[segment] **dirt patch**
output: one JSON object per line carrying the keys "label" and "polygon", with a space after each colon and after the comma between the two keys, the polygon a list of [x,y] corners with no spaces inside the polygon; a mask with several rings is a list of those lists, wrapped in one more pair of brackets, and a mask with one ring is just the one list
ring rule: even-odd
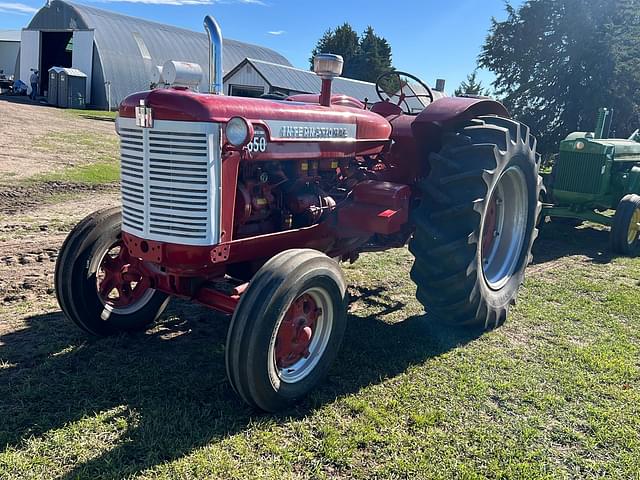
{"label": "dirt patch", "polygon": [[5,185],[0,185],[0,212],[7,215],[13,215],[33,210],[34,207],[38,207],[45,203],[51,203],[63,198],[85,194],[89,195],[93,193],[106,192],[111,192],[114,197],[117,195],[118,185],[91,185],[75,183],[59,182],[43,182],[30,185],[17,185],[13,186]]}
{"label": "dirt patch", "polygon": [[[0,103],[0,118],[2,122],[0,129],[0,182],[5,184],[12,180],[28,178],[40,174],[60,170],[68,166],[81,164],[86,158],[93,159],[96,154],[104,155],[105,151],[115,146],[117,137],[112,122],[99,121],[73,116],[58,109],[42,105],[15,103],[1,98]],[[95,146],[84,142],[82,135],[90,135],[104,152],[96,152]]]}
{"label": "dirt patch", "polygon": [[43,205],[6,216],[0,219],[0,334],[19,327],[25,317],[30,314],[56,308],[53,284],[53,274],[59,249],[71,228],[85,216],[93,211],[119,204],[117,191],[84,193],[78,197],[65,200],[55,204]]}

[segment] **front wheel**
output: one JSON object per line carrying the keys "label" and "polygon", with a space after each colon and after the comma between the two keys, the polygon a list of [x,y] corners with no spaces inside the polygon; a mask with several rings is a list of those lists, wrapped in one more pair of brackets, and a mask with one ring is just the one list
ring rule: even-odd
{"label": "front wheel", "polygon": [[346,285],[338,264],[320,252],[306,249],[287,250],[272,258],[255,275],[237,307],[230,326],[226,346],[226,363],[228,377],[234,389],[247,404],[271,412],[285,408],[304,396],[321,381],[338,352],[346,326]]}
{"label": "front wheel", "polygon": [[130,256],[121,239],[121,208],[109,208],[94,213],[85,218],[70,232],[60,251],[55,272],[55,289],[59,304],[64,314],[78,326],[92,335],[101,336],[143,330],[162,313],[168,302],[168,296],[152,288],[140,260]]}
{"label": "front wheel", "polygon": [[640,196],[633,194],[629,194],[622,199],[617,207],[611,231],[611,240],[613,252],[627,256],[636,256],[640,251]]}
{"label": "front wheel", "polygon": [[540,196],[543,180],[538,176],[539,157],[536,153],[536,141],[526,126],[506,118],[487,115],[445,135],[441,151],[430,156],[430,173],[421,185],[423,196],[420,205],[412,212],[416,230],[409,246],[416,259],[410,275],[417,285],[417,297],[434,321],[456,326],[466,325],[493,328],[503,323],[524,279],[524,270],[531,260],[531,250],[538,233],[536,226],[541,210]]}

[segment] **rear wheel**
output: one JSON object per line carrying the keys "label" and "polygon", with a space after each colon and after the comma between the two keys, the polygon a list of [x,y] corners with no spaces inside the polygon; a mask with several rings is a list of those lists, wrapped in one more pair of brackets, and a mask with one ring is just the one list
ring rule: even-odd
{"label": "rear wheel", "polygon": [[346,325],[346,285],[338,264],[322,253],[312,250],[288,250],[274,257],[261,268],[252,280],[248,289],[243,295],[233,316],[227,339],[226,352],[227,373],[233,388],[249,405],[271,412],[285,408],[304,396],[323,378],[340,348]]}
{"label": "rear wheel", "polygon": [[640,196],[632,194],[628,194],[620,202],[617,207],[611,231],[611,235],[612,249],[619,254],[629,256],[637,256],[640,252]]}
{"label": "rear wheel", "polygon": [[524,270],[531,260],[531,250],[537,234],[536,224],[541,211],[540,195],[543,181],[538,175],[539,157],[535,154],[536,142],[526,126],[506,118],[487,116],[478,119],[445,136],[443,149],[430,157],[431,172],[422,183],[423,199],[413,213],[416,229],[409,246],[416,259],[410,275],[417,285],[417,298],[436,321],[450,325],[496,327],[505,321],[509,308],[513,304],[524,278]]}
{"label": "rear wheel", "polygon": [[119,208],[110,208],[90,214],[71,231],[60,250],[55,273],[55,287],[59,305],[66,316],[81,328],[92,335],[103,336],[119,333],[143,330],[161,314],[168,302],[168,296],[152,288],[140,260],[130,256],[121,239],[121,213]]}

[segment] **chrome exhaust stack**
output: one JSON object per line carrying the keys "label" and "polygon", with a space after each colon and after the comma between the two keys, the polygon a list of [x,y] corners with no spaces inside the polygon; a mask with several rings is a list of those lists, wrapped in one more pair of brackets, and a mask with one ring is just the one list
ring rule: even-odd
{"label": "chrome exhaust stack", "polygon": [[217,22],[212,16],[209,15],[204,18],[204,27],[207,33],[209,40],[209,92],[218,95],[223,95],[223,43],[221,30]]}

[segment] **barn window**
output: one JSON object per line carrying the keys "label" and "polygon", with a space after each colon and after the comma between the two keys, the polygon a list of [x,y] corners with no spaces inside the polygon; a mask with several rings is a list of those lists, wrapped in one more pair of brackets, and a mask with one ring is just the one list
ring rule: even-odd
{"label": "barn window", "polygon": [[229,92],[230,96],[248,97],[257,98],[264,94],[264,87],[256,86],[230,85]]}

